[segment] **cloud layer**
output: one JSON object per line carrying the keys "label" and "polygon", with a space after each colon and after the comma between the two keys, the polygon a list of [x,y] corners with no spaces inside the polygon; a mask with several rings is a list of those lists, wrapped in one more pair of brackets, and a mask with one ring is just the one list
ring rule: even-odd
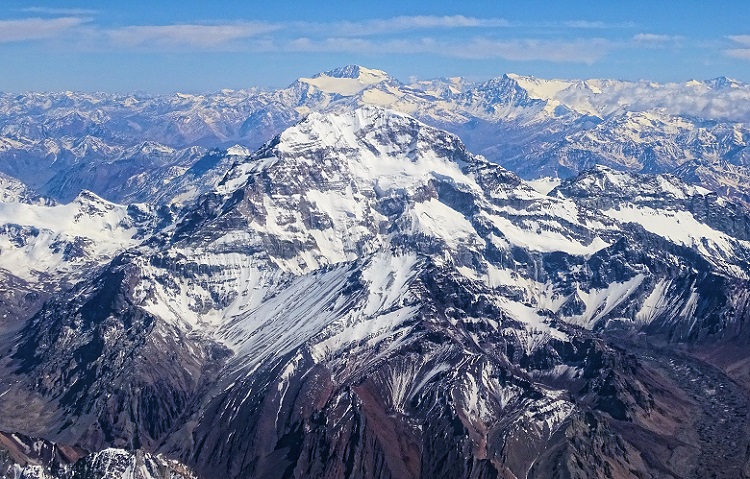
{"label": "cloud layer", "polygon": [[131,48],[140,47],[155,47],[159,48],[180,47],[217,48],[235,41],[255,37],[281,29],[278,25],[260,22],[246,22],[244,23],[237,23],[214,25],[186,24],[155,26],[131,26],[104,31],[106,35],[115,45]]}
{"label": "cloud layer", "polygon": [[[681,47],[685,38],[651,32],[633,33],[634,24],[580,20],[553,22],[517,22],[502,18],[482,18],[459,15],[446,16],[422,15],[352,21],[318,22],[272,22],[252,21],[150,25],[103,26],[96,19],[98,12],[94,10],[30,7],[20,11],[38,14],[38,17],[8,20],[0,20],[0,43],[54,40],[56,48],[81,49],[104,51],[156,51],[179,52],[202,51],[289,52],[392,54],[423,54],[463,59],[560,62],[591,64],[618,50],[638,48]],[[729,37],[734,46],[723,51],[727,57],[750,59],[750,34]]]}
{"label": "cloud layer", "polygon": [[734,48],[731,48],[724,50],[725,55],[734,58],[746,60],[750,60],[750,35],[733,35],[728,37],[734,44]]}
{"label": "cloud layer", "polygon": [[61,17],[52,19],[36,18],[28,18],[16,20],[0,20],[0,43],[18,42],[53,38],[72,31],[77,27],[84,25],[88,20],[76,17]]}
{"label": "cloud layer", "polygon": [[28,7],[17,10],[24,13],[60,16],[90,16],[99,14],[99,10],[74,8],[60,8],[38,7]]}
{"label": "cloud layer", "polygon": [[423,38],[415,40],[386,40],[378,41],[342,37],[317,40],[308,38],[301,38],[282,44],[266,44],[267,50],[280,51],[317,53],[322,52],[349,53],[426,54],[467,59],[503,59],[517,61],[537,61],[587,63],[593,63],[608,53],[615,45],[601,38],[568,41],[528,39],[496,40],[484,38],[473,38],[461,41],[448,41],[431,38]]}

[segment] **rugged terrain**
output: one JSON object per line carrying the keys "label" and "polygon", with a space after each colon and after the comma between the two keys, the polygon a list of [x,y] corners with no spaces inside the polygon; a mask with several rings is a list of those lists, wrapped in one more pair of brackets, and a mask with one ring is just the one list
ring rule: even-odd
{"label": "rugged terrain", "polygon": [[[748,335],[750,219],[744,208],[705,188],[688,184],[674,176],[634,174],[599,165],[581,172],[549,191],[468,150],[458,137],[395,111],[367,105],[354,109],[337,106],[332,113],[312,113],[252,153],[240,148],[207,156],[163,190],[152,205],[119,206],[86,191],[67,204],[41,198],[10,178],[5,182],[3,266],[7,273],[0,352],[0,430],[7,431],[5,470],[63,477],[96,477],[103,460],[140,477],[229,477],[384,478],[471,477],[740,477],[747,472],[747,391],[740,356],[723,365],[716,359],[724,348],[741,351]],[[299,82],[324,90],[344,78],[352,91],[381,74],[352,70]],[[29,450],[66,451],[62,461]]]}
{"label": "rugged terrain", "polygon": [[299,79],[281,90],[227,90],[201,95],[152,96],[143,94],[51,93],[0,94],[0,171],[15,177],[41,193],[67,203],[85,188],[113,202],[149,202],[170,197],[161,191],[177,179],[182,179],[201,160],[201,169],[215,165],[221,177],[228,170],[215,160],[227,148],[238,143],[252,150],[313,112],[336,112],[369,105],[400,111],[431,125],[458,134],[472,152],[479,153],[530,180],[541,177],[567,178],[598,164],[629,172],[670,173],[744,203],[748,201],[743,185],[748,177],[748,110],[744,107],[750,99],[750,85],[726,78],[665,84],[598,79],[580,80],[549,80],[510,74],[477,83],[458,78],[403,83],[382,71],[354,65]]}

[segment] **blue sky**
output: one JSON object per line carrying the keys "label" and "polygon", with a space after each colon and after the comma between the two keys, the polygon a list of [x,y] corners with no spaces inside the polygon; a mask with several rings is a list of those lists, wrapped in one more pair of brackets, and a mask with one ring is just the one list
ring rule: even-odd
{"label": "blue sky", "polygon": [[191,92],[255,86],[284,87],[298,77],[353,63],[382,69],[402,80],[457,76],[480,80],[511,72],[545,77],[570,78],[604,77],[635,80],[680,81],[727,76],[750,82],[750,7],[746,0],[710,1],[481,1],[396,1],[258,2],[254,1],[172,2],[155,0],[51,2],[4,1],[0,7],[0,91],[49,90]]}

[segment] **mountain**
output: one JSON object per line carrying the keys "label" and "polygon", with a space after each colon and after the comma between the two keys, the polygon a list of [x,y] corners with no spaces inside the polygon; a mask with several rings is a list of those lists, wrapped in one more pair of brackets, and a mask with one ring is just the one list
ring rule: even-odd
{"label": "mountain", "polygon": [[152,230],[155,218],[146,205],[125,206],[111,203],[87,191],[82,191],[71,203],[60,204],[48,198],[41,197],[31,192],[16,180],[7,178],[0,193],[4,200],[0,205],[0,277],[4,286],[0,292],[0,324],[6,332],[33,314],[38,306],[51,295],[80,281],[99,267],[104,265],[125,248],[136,245]]}
{"label": "mountain", "polygon": [[[365,106],[331,113],[312,113],[250,154],[235,148],[231,160],[218,154],[196,170],[219,180],[188,192],[167,218],[149,219],[148,228],[114,245],[109,258],[81,267],[78,282],[53,292],[28,320],[0,339],[0,429],[97,452],[112,447],[160,453],[192,468],[199,477],[409,478],[414,477],[705,477],[739,477],[747,467],[746,373],[739,367],[728,375],[710,364],[721,351],[740,351],[746,345],[750,219],[744,209],[701,187],[688,185],[674,176],[638,175],[598,166],[565,181],[545,195],[515,174],[467,150],[458,137],[395,111]],[[369,79],[388,84],[381,74],[347,69],[325,75],[324,81]],[[101,222],[123,209],[87,195],[93,204],[87,213]],[[532,100],[514,92],[518,105]]]}
{"label": "mountain", "polygon": [[4,174],[0,174],[0,200],[4,203],[16,203],[20,202],[27,203],[45,203],[45,199],[29,188],[22,182],[10,176]]}
{"label": "mountain", "polygon": [[603,79],[575,80],[551,80],[508,74],[482,82],[472,82],[458,78],[429,80],[406,84],[379,70],[352,65],[296,80],[290,86],[276,90],[225,90],[199,95],[178,94],[163,96],[60,92],[52,93],[0,94],[0,172],[16,177],[40,193],[67,203],[85,188],[114,202],[153,201],[163,185],[179,178],[204,156],[216,157],[216,152],[238,144],[253,150],[313,112],[341,112],[368,105],[396,110],[460,136],[470,149],[530,180],[542,177],[570,178],[599,163],[621,171],[680,174],[685,179],[744,203],[744,194],[736,181],[747,175],[748,112],[744,106],[750,99],[750,85],[726,78],[678,83],[629,82]]}
{"label": "mountain", "polygon": [[160,479],[164,478],[185,479],[197,478],[188,468],[175,461],[141,451],[131,452],[110,448],[92,454],[80,448],[74,448],[16,434],[0,433],[0,474],[4,477],[22,479],[89,479],[111,477],[127,479]]}

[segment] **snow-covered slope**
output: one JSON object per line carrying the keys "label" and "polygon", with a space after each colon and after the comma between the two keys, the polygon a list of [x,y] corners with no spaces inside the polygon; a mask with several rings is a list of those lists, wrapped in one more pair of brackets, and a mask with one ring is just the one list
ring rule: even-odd
{"label": "snow-covered slope", "polygon": [[381,70],[376,70],[354,65],[319,74],[311,78],[300,78],[299,82],[309,84],[314,88],[323,92],[336,95],[349,96],[359,93],[371,86],[391,80],[387,73]]}
{"label": "snow-covered slope", "polygon": [[37,203],[42,204],[49,203],[49,200],[42,197],[34,192],[23,183],[15,178],[0,173],[0,202],[5,203]]}
{"label": "snow-covered slope", "polygon": [[750,87],[746,84],[724,77],[703,81],[690,80],[684,83],[669,83],[663,84],[647,81],[634,82],[602,79],[574,80],[541,79],[527,76],[508,75],[533,98],[549,101],[554,105],[561,105],[582,113],[605,117],[624,112],[663,111],[677,116],[702,118],[738,122],[748,122],[750,113],[742,104],[748,101],[750,94]]}
{"label": "snow-covered slope", "polygon": [[69,204],[37,203],[14,201],[0,203],[0,268],[33,283],[43,278],[72,276],[79,279],[84,269],[108,262],[116,254],[138,243],[140,222],[147,218],[148,212],[108,202],[85,190]]}
{"label": "snow-covered slope", "polygon": [[110,448],[94,453],[89,453],[81,448],[57,444],[16,434],[0,433],[0,474],[3,478],[24,479],[99,479],[110,478],[133,479],[196,479],[195,474],[178,462],[142,451],[129,452],[121,449]]}
{"label": "snow-covered slope", "polygon": [[35,194],[15,179],[6,179],[0,204],[0,280],[3,286],[0,290],[0,324],[7,332],[35,313],[46,299],[91,276],[99,268],[107,264],[119,253],[140,243],[152,232],[156,221],[146,205],[125,206],[108,202],[87,191],[83,191],[70,203],[62,204]]}

